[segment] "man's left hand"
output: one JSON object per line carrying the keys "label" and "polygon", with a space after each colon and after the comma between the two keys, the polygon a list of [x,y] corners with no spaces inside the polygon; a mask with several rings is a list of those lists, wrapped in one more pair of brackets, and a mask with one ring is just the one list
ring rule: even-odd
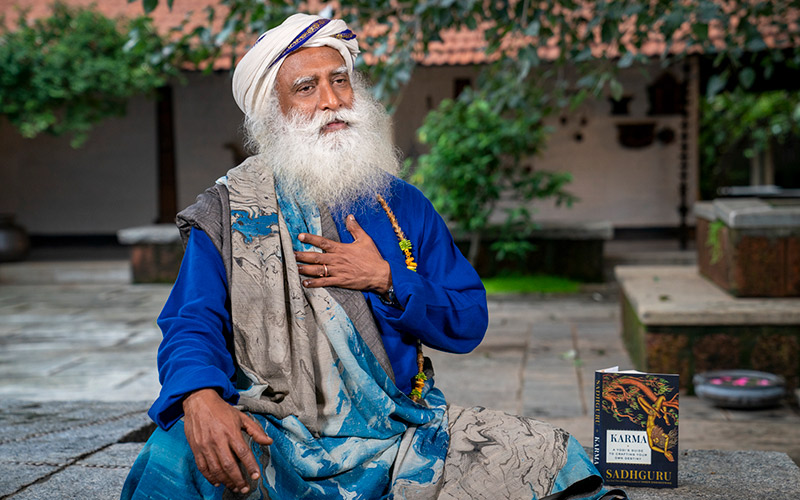
{"label": "man's left hand", "polygon": [[349,244],[339,243],[321,236],[304,233],[298,235],[299,240],[319,248],[325,252],[295,252],[295,257],[299,264],[298,268],[300,273],[315,278],[303,280],[303,285],[310,288],[331,286],[373,292],[384,296],[392,285],[390,265],[383,258],[370,236],[359,225],[352,214],[346,218],[346,227],[353,237],[355,242]]}

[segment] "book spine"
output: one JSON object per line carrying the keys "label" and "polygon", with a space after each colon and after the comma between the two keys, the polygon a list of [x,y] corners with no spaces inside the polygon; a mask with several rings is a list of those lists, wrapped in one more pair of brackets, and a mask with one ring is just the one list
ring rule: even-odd
{"label": "book spine", "polygon": [[595,372],[594,401],[594,412],[593,419],[594,425],[592,453],[592,461],[595,466],[599,466],[602,449],[601,445],[602,441],[602,433],[600,421],[601,420],[602,404],[601,398],[602,390],[602,374],[598,372]]}

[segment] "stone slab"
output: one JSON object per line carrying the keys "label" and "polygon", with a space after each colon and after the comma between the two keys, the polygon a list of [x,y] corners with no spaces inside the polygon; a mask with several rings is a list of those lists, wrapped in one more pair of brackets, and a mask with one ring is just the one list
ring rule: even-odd
{"label": "stone slab", "polygon": [[687,450],[681,452],[679,460],[678,489],[625,488],[632,500],[719,500],[746,499],[795,500],[800,497],[800,469],[786,454],[777,452],[751,451]]}
{"label": "stone slab", "polygon": [[[109,445],[117,442],[132,431],[148,426],[150,422],[145,412],[148,406],[146,403],[117,405],[85,402],[81,403],[65,403],[66,407],[75,404],[82,404],[92,413],[79,413],[70,419],[64,419],[58,412],[62,404],[43,405],[28,414],[31,420],[50,418],[60,422],[62,426],[40,431],[37,426],[26,425],[22,427],[27,433],[6,438],[0,442],[0,463],[16,463],[20,457],[25,457],[26,463],[40,463],[62,465],[68,465],[75,459],[98,451]],[[16,413],[14,419],[20,416]],[[7,420],[4,414],[2,420]]]}
{"label": "stone slab", "polygon": [[117,233],[117,238],[120,243],[124,245],[151,244],[164,244],[181,243],[180,233],[176,225],[171,224],[158,224],[121,229]]}
{"label": "stone slab", "polygon": [[117,498],[121,484],[142,443],[117,444],[128,436],[151,425],[146,413],[149,404],[145,402],[110,403],[90,401],[50,402],[48,403],[3,399],[0,405],[0,497],[21,498]]}
{"label": "stone slab", "polygon": [[162,336],[155,321],[170,291],[169,285],[3,285],[0,291],[0,398],[33,399],[43,401],[84,400],[154,400],[160,390],[156,370],[156,352]]}
{"label": "stone slab", "polygon": [[90,500],[102,500],[119,498],[125,480],[136,457],[143,446],[143,443],[123,443],[113,445],[95,454],[84,460],[79,461],[43,481],[28,487],[9,498],[16,500],[50,500],[54,498]]}
{"label": "stone slab", "polygon": [[0,446],[15,442],[20,442],[32,439],[40,439],[46,436],[61,433],[80,428],[87,428],[106,423],[116,423],[120,430],[111,432],[110,436],[102,437],[102,445],[112,443],[129,432],[128,425],[135,429],[150,422],[145,413],[149,407],[149,403],[144,401],[107,402],[91,401],[44,402],[10,399],[1,399],[0,404]]}
{"label": "stone slab", "polygon": [[39,480],[49,476],[60,469],[62,465],[56,464],[50,464],[34,462],[29,462],[26,457],[21,457],[18,461],[8,462],[0,460],[0,494],[0,498],[6,498],[6,496],[19,491],[24,487],[34,483]]}
{"label": "stone slab", "polygon": [[769,184],[770,185],[746,186],[727,186],[718,188],[718,193],[723,196],[736,197],[753,197],[768,198],[772,200],[779,199],[784,199],[788,197],[800,198],[800,189],[787,189],[775,185]]}
{"label": "stone slab", "polygon": [[127,442],[125,443],[116,443],[102,450],[76,462],[75,466],[112,469],[125,469],[129,470],[145,443],[141,442]]}
{"label": "stone slab", "polygon": [[781,235],[778,230],[764,229],[755,234],[749,230],[733,229],[724,224],[719,227],[713,227],[710,221],[698,217],[696,229],[699,272],[729,293],[738,297],[800,297],[800,226],[794,235],[788,234]]}
{"label": "stone slab", "polygon": [[134,283],[161,283],[170,284],[174,282],[178,274],[184,253],[183,245],[177,243],[169,244],[136,244],[131,247],[131,264]]}
{"label": "stone slab", "polygon": [[500,350],[484,350],[479,354],[465,358],[461,355],[434,351],[426,352],[426,356],[430,357],[434,365],[436,386],[442,390],[450,403],[466,407],[483,406],[516,414],[520,413],[519,399],[521,363],[523,356],[522,349],[516,350],[504,349]]}
{"label": "stone slab", "polygon": [[774,228],[795,228],[800,230],[800,201],[795,205],[776,205],[759,198],[719,198],[709,202],[696,203],[694,211],[696,216],[709,220],[721,220],[729,227],[736,229]]}
{"label": "stone slab", "polygon": [[112,260],[110,261],[94,261],[90,262],[82,261],[39,261],[4,263],[0,264],[0,284],[29,285],[76,284],[116,284],[131,283],[132,273],[129,263],[125,261]]}
{"label": "stone slab", "polygon": [[553,220],[542,220],[537,222],[537,227],[531,233],[533,237],[548,239],[583,240],[612,240],[614,233],[613,224],[609,221],[596,221],[572,222]]}
{"label": "stone slab", "polygon": [[624,294],[630,302],[640,321],[647,326],[720,325],[800,325],[800,298],[737,298],[730,295],[700,275],[696,266],[620,266],[615,269],[615,276]]}
{"label": "stone slab", "polygon": [[[620,309],[615,294],[597,295],[590,294],[565,297],[531,296],[489,301],[491,327],[484,344],[469,355],[436,354],[437,383],[451,402],[466,405],[475,404],[525,412],[546,411],[565,394],[546,383],[526,392],[525,383],[554,377],[573,377],[569,385],[576,388],[574,364],[566,355],[571,348],[570,325],[577,325],[585,385],[594,369],[616,364],[630,369],[630,361],[621,349],[619,330]],[[91,285],[79,287],[0,286],[0,343],[12,337],[20,350],[28,333],[40,352],[51,350],[55,358],[67,344],[72,330],[72,338],[87,354],[83,398],[108,397],[107,389],[99,390],[89,377],[104,377],[102,363],[93,364],[96,355],[106,354],[106,366],[127,369],[128,361],[117,367],[121,350],[132,350],[135,344],[140,366],[155,372],[154,358],[160,335],[149,330],[169,291],[169,287],[146,285],[108,287]],[[787,407],[758,412],[727,411],[712,407],[700,400],[681,394],[681,447],[700,448],[782,450],[800,462],[800,415]],[[0,461],[0,483],[10,484],[15,476],[49,480],[29,487],[12,498],[117,498],[123,480],[126,448],[132,464],[138,445],[124,445],[104,440],[98,449],[71,458],[72,462],[49,465],[35,461],[36,457],[15,457],[15,462]],[[100,414],[112,414],[110,408],[117,403],[57,403],[50,399],[39,404],[25,401],[13,404],[0,401],[0,442],[29,436],[37,446],[44,433],[66,439],[93,439],[90,432],[66,432],[84,422],[92,422]],[[591,443],[591,417],[578,415],[546,418],[552,423],[564,427],[584,443]],[[84,364],[62,366],[60,373],[39,379],[38,390],[46,393],[48,384],[61,374],[83,371]],[[131,329],[141,333],[127,337],[112,333],[106,343],[101,333],[104,328]],[[648,490],[632,498],[674,498],[668,494],[679,490]],[[108,474],[109,490],[95,489],[94,474]],[[579,412],[579,401],[572,399],[558,411],[564,415],[569,407]],[[20,387],[22,380],[0,380],[10,390]],[[144,414],[147,401],[133,406],[141,409],[141,419],[135,425],[149,421]],[[64,393],[64,387],[55,387],[45,398]],[[18,359],[20,370],[31,363],[30,359]],[[106,427],[116,440],[122,430]],[[86,488],[69,489],[85,478]],[[118,419],[115,427],[126,427],[129,420]],[[103,349],[92,349],[92,342],[103,342]],[[728,489],[728,498],[755,498],[759,496],[731,496]],[[129,385],[111,393],[124,394]],[[526,351],[529,361],[520,370]],[[71,447],[80,454],[87,448]],[[33,398],[33,385],[26,393]],[[683,496],[678,498],[720,498]],[[104,463],[114,467],[96,467]],[[29,479],[18,484],[31,484]]]}

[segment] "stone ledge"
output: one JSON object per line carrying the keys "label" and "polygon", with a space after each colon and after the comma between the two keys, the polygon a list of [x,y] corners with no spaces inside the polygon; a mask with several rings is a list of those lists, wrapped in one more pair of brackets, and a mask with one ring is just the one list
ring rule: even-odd
{"label": "stone ledge", "polygon": [[632,500],[721,500],[744,499],[795,500],[800,496],[800,469],[785,453],[760,451],[685,450],[680,453],[679,460],[678,487],[673,489],[625,488]]}
{"label": "stone ledge", "polygon": [[735,298],[701,276],[696,266],[617,266],[615,270],[616,279],[642,324],[649,326],[722,325],[800,325],[800,298]]}
{"label": "stone ledge", "polygon": [[7,263],[0,264],[0,285],[64,285],[85,284],[114,285],[130,283],[132,274],[131,269],[127,261],[121,260],[111,261],[31,261]]}
{"label": "stone ledge", "polygon": [[788,389],[792,390],[800,385],[800,298],[735,298],[697,274],[695,266],[653,266],[649,267],[617,267],[616,272],[622,295],[622,337],[635,368],[644,371],[679,374],[681,387],[691,389],[693,376],[697,373],[723,369],[753,369],[781,375],[786,379]]}
{"label": "stone ledge", "polygon": [[[602,240],[607,241],[613,239],[614,229],[612,222],[603,220],[593,221],[580,221],[576,222],[556,220],[534,220],[536,227],[531,229],[530,238],[537,239],[578,240]],[[495,239],[504,234],[505,229],[502,224],[491,224],[482,233],[482,238],[489,239]],[[452,223],[447,225],[456,240],[460,241],[469,239],[469,235],[461,233]]]}
{"label": "stone ledge", "polygon": [[181,241],[179,230],[174,224],[153,224],[155,225],[142,226],[122,229],[117,232],[117,237],[119,242],[124,245],[153,244],[167,244],[180,243]]}
{"label": "stone ledge", "polygon": [[584,240],[612,240],[614,233],[613,224],[607,221],[572,222],[554,221],[538,221],[539,227],[533,230],[532,236],[545,239]]}
{"label": "stone ledge", "polygon": [[133,283],[173,283],[177,277],[184,252],[179,231],[174,224],[155,224],[153,225],[136,227],[119,230],[116,235],[120,243],[131,246],[131,263]]}
{"label": "stone ledge", "polygon": [[[532,230],[526,240],[535,247],[522,261],[511,259],[504,261],[498,261],[491,245],[502,238],[504,229],[499,226],[489,227],[481,233],[481,241],[474,267],[482,277],[493,276],[503,272],[541,273],[561,276],[585,282],[600,282],[604,281],[603,262],[603,245],[613,237],[613,226],[608,221],[586,222],[580,223],[553,221],[537,221],[539,227]],[[453,230],[454,241],[465,256],[470,251],[470,237]]]}
{"label": "stone ledge", "polygon": [[795,206],[789,205],[784,206],[772,204],[758,198],[720,198],[710,202],[699,202],[695,204],[694,212],[696,216],[712,221],[719,219],[725,223],[728,227],[736,229],[753,228],[778,228],[782,227],[793,228],[800,226],[800,205]]}

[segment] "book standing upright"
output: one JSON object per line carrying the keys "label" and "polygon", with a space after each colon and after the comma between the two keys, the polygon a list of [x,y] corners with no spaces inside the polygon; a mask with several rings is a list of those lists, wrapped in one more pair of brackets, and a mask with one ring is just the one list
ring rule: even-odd
{"label": "book standing upright", "polygon": [[607,484],[662,488],[677,487],[679,390],[678,375],[655,374],[630,371],[620,372],[613,368],[595,372],[595,387],[593,461]]}

